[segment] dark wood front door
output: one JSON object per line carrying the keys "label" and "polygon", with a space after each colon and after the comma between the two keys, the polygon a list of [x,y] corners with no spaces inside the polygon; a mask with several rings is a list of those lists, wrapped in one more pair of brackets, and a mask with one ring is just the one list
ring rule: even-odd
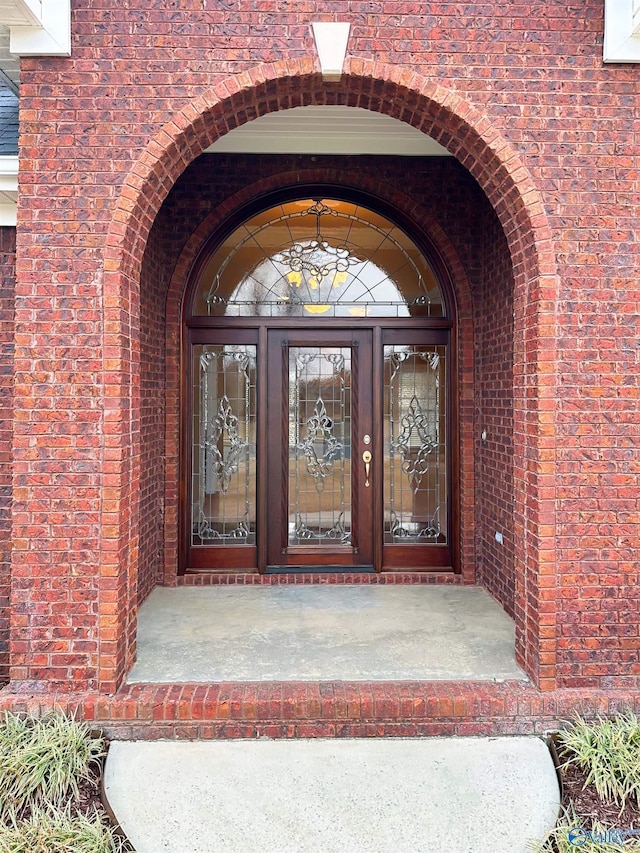
{"label": "dark wood front door", "polygon": [[280,321],[247,328],[189,329],[190,369],[188,404],[183,430],[190,439],[185,462],[189,500],[185,501],[186,569],[195,570],[285,572],[412,570],[450,569],[451,565],[451,423],[447,329],[419,329],[416,324],[394,325],[385,320],[356,329],[343,322],[314,327],[304,323],[293,329]]}
{"label": "dark wood front door", "polygon": [[269,497],[267,508],[267,570],[323,570],[351,568],[374,571],[374,526],[372,374],[372,330],[270,330],[268,343],[269,387],[267,406],[267,478]]}

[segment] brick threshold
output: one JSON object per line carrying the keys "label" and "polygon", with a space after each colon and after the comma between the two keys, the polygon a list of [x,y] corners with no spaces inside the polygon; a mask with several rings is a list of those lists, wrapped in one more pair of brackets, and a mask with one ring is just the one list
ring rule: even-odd
{"label": "brick threshold", "polygon": [[394,571],[375,573],[336,572],[318,573],[293,572],[282,574],[272,574],[216,572],[198,572],[194,571],[177,577],[177,586],[254,585],[314,585],[318,584],[371,585],[465,584],[471,583],[458,573],[440,571],[432,572]]}
{"label": "brick threshold", "polygon": [[57,706],[103,729],[109,737],[120,739],[196,739],[369,737],[480,736],[543,734],[559,728],[577,712],[587,717],[610,715],[631,708],[640,713],[640,691],[572,689],[543,692],[525,682],[392,681],[388,682],[248,682],[209,684],[127,684],[111,696],[96,693],[74,694],[24,694],[11,691],[10,685],[0,692],[0,709],[41,715]]}

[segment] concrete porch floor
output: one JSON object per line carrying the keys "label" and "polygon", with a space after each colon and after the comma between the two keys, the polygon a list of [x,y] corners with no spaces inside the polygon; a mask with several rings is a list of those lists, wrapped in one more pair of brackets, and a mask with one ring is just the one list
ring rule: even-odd
{"label": "concrete porch floor", "polygon": [[127,681],[131,683],[274,681],[336,681],[527,680],[514,658],[514,624],[485,590],[475,587],[424,585],[362,586],[342,585],[281,585],[277,586],[156,588],[139,609],[137,661]]}

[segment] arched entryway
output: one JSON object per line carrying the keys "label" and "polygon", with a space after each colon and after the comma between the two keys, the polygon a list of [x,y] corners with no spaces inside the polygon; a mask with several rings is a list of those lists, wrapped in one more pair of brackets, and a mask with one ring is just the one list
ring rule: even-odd
{"label": "arched entryway", "polygon": [[313,184],[280,190],[238,210],[204,246],[191,274],[184,308],[182,478],[182,570],[297,572],[451,571],[459,566],[455,478],[456,415],[455,302],[446,269],[423,235],[380,200],[344,187]]}
{"label": "arched entryway", "polygon": [[[127,670],[135,650],[136,589],[143,560],[157,573],[158,538],[145,532],[144,559],[140,550],[140,500],[157,502],[157,529],[163,532],[165,565],[177,564],[177,552],[178,462],[175,455],[153,463],[163,466],[164,496],[151,495],[140,488],[142,434],[131,426],[139,418],[141,398],[152,384],[162,386],[159,371],[142,378],[148,387],[141,390],[139,375],[141,330],[139,321],[141,268],[146,251],[152,270],[155,260],[147,245],[150,230],[166,196],[186,166],[217,137],[253,116],[304,103],[349,103],[396,116],[440,141],[475,178],[499,219],[507,249],[513,310],[512,387],[513,435],[519,444],[512,471],[512,526],[509,533],[515,570],[510,598],[517,634],[517,652],[528,673],[543,687],[553,687],[555,656],[555,625],[552,605],[544,600],[553,564],[553,495],[544,489],[552,474],[553,434],[543,423],[546,404],[552,399],[553,296],[556,285],[553,256],[547,241],[550,233],[534,183],[515,152],[481,113],[441,87],[393,68],[359,62],[347,68],[340,86],[327,88],[305,63],[288,62],[263,67],[239,80],[233,77],[187,107],[150,143],[129,176],[116,209],[105,252],[105,343],[115,356],[106,366],[105,381],[111,384],[110,417],[125,442],[130,434],[131,452],[122,454],[109,467],[114,499],[105,510],[103,567],[104,589],[115,590],[100,606],[106,620],[116,613],[109,640],[101,645],[101,684],[117,683]],[[142,329],[142,335],[155,335],[166,318],[162,294],[189,270],[189,245],[181,244],[184,251],[174,271],[155,268],[154,288],[141,296],[151,304],[154,323]],[[166,447],[174,447],[179,434],[178,399],[170,400],[169,387],[179,388],[179,360],[169,361],[166,376]],[[461,500],[461,554],[472,554],[474,539],[474,505]],[[474,399],[469,390],[460,389],[460,420],[474,428]],[[460,459],[472,458],[481,438],[472,432],[460,439]],[[463,333],[467,353],[461,359],[461,372],[473,370],[473,343],[470,324]],[[167,354],[176,343],[174,332],[167,336]],[[457,485],[463,491],[470,481],[464,474]],[[490,518],[481,534],[491,539]],[[132,366],[130,373],[122,369],[122,362]],[[171,289],[167,307],[177,293]],[[420,216],[419,204],[411,211]]]}

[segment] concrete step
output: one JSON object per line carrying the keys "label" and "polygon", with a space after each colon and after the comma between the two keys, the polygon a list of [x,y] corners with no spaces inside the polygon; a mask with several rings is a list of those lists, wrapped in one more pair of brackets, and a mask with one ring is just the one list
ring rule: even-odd
{"label": "concrete step", "polygon": [[536,737],[458,738],[405,739],[187,742],[112,742],[105,769],[105,791],[114,813],[139,853],[345,853],[416,853],[421,850],[433,853],[531,853],[531,840],[540,839],[555,822],[559,807],[559,790],[554,766],[545,743]]}

